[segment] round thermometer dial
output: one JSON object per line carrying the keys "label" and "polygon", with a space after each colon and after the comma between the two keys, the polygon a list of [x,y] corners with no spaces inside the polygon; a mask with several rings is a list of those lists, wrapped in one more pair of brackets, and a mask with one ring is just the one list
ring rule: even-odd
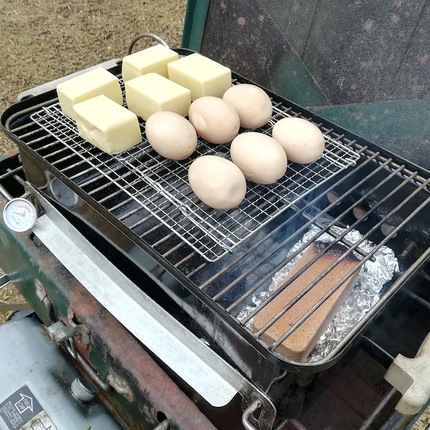
{"label": "round thermometer dial", "polygon": [[16,232],[25,232],[31,230],[35,223],[37,219],[37,214],[35,206],[27,200],[22,198],[16,198],[9,201],[4,208],[3,213],[3,218],[5,223],[7,227]]}

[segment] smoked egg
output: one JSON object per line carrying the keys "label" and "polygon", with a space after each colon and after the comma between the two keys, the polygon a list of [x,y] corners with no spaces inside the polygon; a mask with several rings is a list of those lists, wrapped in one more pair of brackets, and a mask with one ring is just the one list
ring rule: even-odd
{"label": "smoked egg", "polygon": [[174,112],[164,111],[160,111],[153,114],[147,119],[145,127],[146,135],[148,141],[152,147],[157,153],[166,158],[176,160],[182,160],[190,156],[196,148],[197,144],[197,135],[195,129],[187,119],[180,115]]}
{"label": "smoked egg", "polygon": [[325,146],[325,142],[324,135],[316,125],[305,119],[293,117],[289,117],[278,121],[273,128],[272,132],[272,136],[284,149],[287,155],[289,161],[304,164],[310,163],[316,161],[323,153]]}
{"label": "smoked egg", "polygon": [[261,127],[267,123],[272,114],[272,101],[266,92],[258,86],[251,84],[238,84],[228,89],[223,95],[223,99],[231,104],[235,109],[239,115],[241,127],[250,129]]}
{"label": "smoked egg", "polygon": [[254,132],[246,132],[237,136],[233,141],[230,148],[230,152],[232,160],[240,169],[243,173],[246,179],[259,184],[270,184],[275,182],[285,174],[287,169],[287,157],[284,150],[278,142],[269,136],[262,133]]}
{"label": "smoked egg", "polygon": [[212,96],[205,96],[197,99],[192,103],[189,109],[189,120],[197,132],[197,134],[210,143],[217,144],[223,144],[230,143],[238,133],[240,126],[240,122],[239,117],[236,111],[231,105],[220,98]]}
{"label": "smoked egg", "polygon": [[229,210],[239,205],[244,198],[246,193],[246,180],[243,174],[239,168],[229,160],[215,155],[205,155],[194,160],[189,169],[188,174],[188,178],[191,188],[197,197],[204,203],[214,209]]}

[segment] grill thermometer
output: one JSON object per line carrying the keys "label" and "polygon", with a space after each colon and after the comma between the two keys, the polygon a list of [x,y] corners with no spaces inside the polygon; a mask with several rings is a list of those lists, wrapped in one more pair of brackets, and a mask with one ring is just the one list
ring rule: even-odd
{"label": "grill thermometer", "polygon": [[35,206],[30,202],[26,199],[22,198],[14,198],[7,203],[4,208],[3,213],[3,219],[7,227],[13,231],[18,232],[26,232],[32,229],[36,222],[37,218],[37,212]]}

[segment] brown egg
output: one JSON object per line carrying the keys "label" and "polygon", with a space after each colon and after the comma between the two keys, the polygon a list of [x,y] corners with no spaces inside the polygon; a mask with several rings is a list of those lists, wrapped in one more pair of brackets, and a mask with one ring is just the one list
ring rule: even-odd
{"label": "brown egg", "polygon": [[272,137],[279,142],[284,149],[287,155],[289,161],[304,164],[310,163],[316,161],[323,153],[325,146],[325,141],[324,136],[318,127],[309,121],[301,118],[292,117],[279,120],[272,129]]}
{"label": "brown egg", "polygon": [[161,111],[153,114],[147,119],[145,126],[146,136],[150,144],[156,152],[166,158],[176,160],[182,160],[190,156],[196,148],[197,142],[197,135],[194,128],[187,119],[177,113],[165,111]]}
{"label": "brown egg", "polygon": [[261,127],[267,123],[272,114],[272,101],[266,92],[258,86],[251,84],[238,84],[228,89],[223,95],[223,99],[231,104],[235,109],[239,115],[241,128],[256,128]]}
{"label": "brown egg", "polygon": [[231,105],[220,98],[211,96],[205,96],[199,98],[192,103],[189,109],[189,120],[196,130],[198,135],[208,142],[216,144],[223,144],[230,143],[237,134],[240,127],[240,122],[239,117],[236,111]]}
{"label": "brown egg", "polygon": [[281,145],[272,138],[262,133],[254,132],[247,132],[241,134],[234,139],[231,145],[230,150],[232,160],[240,169],[248,180],[260,184],[270,184],[275,182],[285,174],[287,169],[287,157]]}
{"label": "brown egg", "polygon": [[246,181],[244,175],[237,166],[230,161],[221,157],[210,155],[198,157],[192,164],[189,169],[188,176],[189,183],[193,191],[200,200],[207,205],[216,209],[229,210],[239,205],[244,198],[246,193]]}

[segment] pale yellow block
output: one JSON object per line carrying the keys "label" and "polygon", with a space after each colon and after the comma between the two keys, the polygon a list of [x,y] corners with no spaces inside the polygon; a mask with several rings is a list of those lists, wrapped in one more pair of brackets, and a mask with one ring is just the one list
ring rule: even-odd
{"label": "pale yellow block", "polygon": [[231,70],[223,65],[197,53],[195,53],[177,60],[168,64],[168,75],[169,79],[191,90],[191,96],[192,100],[205,96],[209,96],[222,97],[226,90],[231,87]]}
{"label": "pale yellow block", "polygon": [[186,117],[191,103],[191,95],[190,90],[179,85],[162,76],[155,73],[149,73],[126,82],[125,85],[127,106],[132,112],[146,120],[151,115],[156,112],[163,111],[170,111]]}
{"label": "pale yellow block", "polygon": [[122,65],[122,77],[125,82],[148,73],[157,73],[165,77],[168,77],[167,64],[170,62],[177,60],[179,57],[178,53],[160,44],[159,44],[124,57]]}
{"label": "pale yellow block", "polygon": [[122,105],[123,101],[122,93],[118,78],[102,67],[99,67],[63,82],[57,85],[57,93],[62,111],[71,118],[76,119],[73,107],[76,103],[79,103],[99,95],[104,95],[118,104]]}
{"label": "pale yellow block", "polygon": [[77,118],[76,120],[79,134],[83,138],[95,146],[107,153],[114,154],[126,151],[142,141],[142,138],[137,116],[126,108],[114,102],[105,96],[101,95],[74,105],[74,110]]}

